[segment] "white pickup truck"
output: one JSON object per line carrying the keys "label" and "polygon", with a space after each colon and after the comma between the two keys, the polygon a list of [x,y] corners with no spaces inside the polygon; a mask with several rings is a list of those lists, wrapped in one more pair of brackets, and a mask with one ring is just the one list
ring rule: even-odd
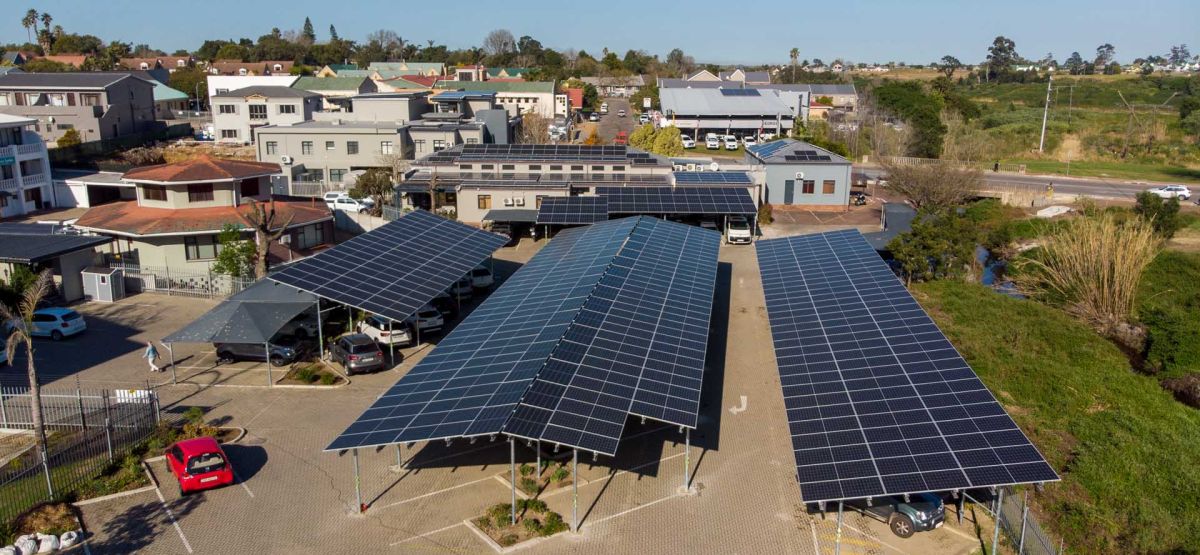
{"label": "white pickup truck", "polygon": [[726,231],[726,239],[729,244],[750,244],[752,240],[752,227],[746,218],[741,216],[731,216],[728,220]]}

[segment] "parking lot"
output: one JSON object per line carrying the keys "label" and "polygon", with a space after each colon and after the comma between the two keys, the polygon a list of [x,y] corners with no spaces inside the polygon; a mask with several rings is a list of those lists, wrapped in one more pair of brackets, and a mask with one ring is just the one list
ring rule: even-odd
{"label": "parking lot", "polygon": [[[151,377],[158,386],[165,412],[180,413],[192,406],[204,407],[207,418],[247,429],[247,436],[227,449],[238,480],[234,486],[180,498],[173,479],[159,463],[152,464],[159,489],[83,507],[92,553],[346,552],[383,553],[487,553],[492,549],[464,523],[492,504],[508,502],[508,447],[504,440],[418,444],[412,448],[367,450],[360,453],[362,502],[368,510],[358,513],[351,456],[323,452],[324,446],[430,349],[415,349],[397,369],[355,377],[344,387],[317,389],[266,388],[266,384],[221,388],[197,379],[172,387],[166,374],[150,375],[139,356],[147,338],[163,337],[216,304],[208,300],[141,295],[110,305],[83,305],[90,331],[61,343],[39,343],[38,360],[55,381],[102,381],[134,384]],[[578,512],[582,528],[523,548],[528,553],[832,553],[836,535],[835,516],[808,515],[801,502],[753,247],[723,246],[700,423],[687,454],[679,430],[659,423],[630,421],[617,458],[580,456]],[[953,507],[947,509],[947,527],[905,540],[893,536],[883,523],[848,513],[842,535],[842,553],[968,553],[980,545],[969,522],[956,526]],[[497,252],[497,275],[514,270],[542,246],[527,240]],[[572,507],[570,487],[545,493],[541,498],[570,522]],[[204,346],[193,351],[175,350],[181,365],[203,366]],[[534,450],[518,443],[517,462],[533,462]],[[685,460],[691,465],[691,489],[683,490]]]}

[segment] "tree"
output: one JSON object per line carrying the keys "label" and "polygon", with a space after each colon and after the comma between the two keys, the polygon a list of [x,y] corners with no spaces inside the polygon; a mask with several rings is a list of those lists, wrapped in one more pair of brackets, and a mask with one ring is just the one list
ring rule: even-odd
{"label": "tree", "polygon": [[46,460],[46,438],[42,412],[41,391],[36,369],[32,334],[34,313],[42,299],[52,290],[52,276],[50,268],[39,273],[36,279],[25,287],[15,310],[0,302],[0,320],[10,323],[11,331],[5,343],[5,353],[10,367],[14,361],[18,347],[24,347],[27,363],[27,376],[29,384],[31,418],[35,437],[42,459]]}
{"label": "tree", "polygon": [[1144,191],[1137,194],[1136,201],[1133,211],[1140,218],[1150,224],[1158,235],[1165,239],[1171,239],[1182,226],[1179,216],[1180,204],[1177,198],[1164,199],[1153,193]]}
{"label": "tree", "polygon": [[215,59],[224,60],[229,60],[244,61],[248,56],[248,50],[246,47],[236,44],[230,43],[226,43],[219,48],[215,54]]}
{"label": "tree", "polygon": [[1179,107],[1179,115],[1181,120],[1187,119],[1191,114],[1200,110],[1200,96],[1196,95],[1190,95],[1184,97],[1181,101]]}
{"label": "tree", "polygon": [[795,47],[790,49],[789,55],[792,67],[792,81],[795,82],[796,78],[796,68],[799,57],[799,49]]}
{"label": "tree", "polygon": [[942,57],[940,62],[939,69],[947,78],[952,78],[954,72],[962,66],[962,62],[950,54]]}
{"label": "tree", "polygon": [[316,41],[316,37],[314,27],[309,17],[306,17],[303,24],[301,37],[311,44]]}
{"label": "tree", "polygon": [[35,9],[29,9],[22,19],[22,24],[26,29],[29,42],[33,42],[33,36],[32,31],[36,30],[39,14]]}
{"label": "tree", "polygon": [[594,128],[585,139],[583,145],[593,146],[600,145],[602,141],[597,134],[596,130]]}
{"label": "tree", "polygon": [[370,197],[375,203],[371,210],[372,215],[379,216],[382,212],[384,200],[393,194],[394,186],[390,170],[381,168],[371,168],[358,177],[353,188],[349,192],[350,196],[354,198]]}
{"label": "tree", "polygon": [[1071,54],[1066,61],[1065,66],[1071,75],[1077,75],[1081,74],[1084,68],[1084,62],[1079,52],[1076,51]]}
{"label": "tree", "polygon": [[681,132],[677,127],[669,126],[661,129],[656,133],[653,145],[651,151],[664,156],[679,156],[683,154],[683,149],[681,139]]}
{"label": "tree", "polygon": [[923,212],[913,221],[911,231],[901,233],[888,244],[888,249],[896,262],[901,277],[908,286],[914,281],[928,281],[962,277],[975,261],[973,256],[977,238],[966,218],[952,211],[937,212]]}
{"label": "tree", "polygon": [[1197,143],[1200,143],[1200,111],[1194,111],[1180,121],[1180,125],[1184,132],[1196,138]]}
{"label": "tree", "polygon": [[254,269],[253,264],[255,253],[255,246],[253,242],[244,238],[241,226],[226,223],[218,235],[218,240],[220,247],[212,267],[212,272],[236,278],[248,278],[253,276]]}
{"label": "tree", "polygon": [[266,203],[250,200],[248,212],[244,211],[240,212],[242,218],[251,228],[255,233],[254,277],[258,279],[266,277],[268,270],[268,257],[270,245],[277,240],[291,224],[295,215],[290,215],[280,224],[275,223],[279,216],[276,210],[274,199]]}
{"label": "tree", "polygon": [[546,118],[535,112],[531,112],[522,115],[522,121],[520,131],[520,142],[526,144],[543,144],[549,141],[549,133],[550,121]]}
{"label": "tree", "polygon": [[953,164],[941,163],[933,163],[921,165],[900,166],[886,161],[883,166],[887,175],[888,189],[901,194],[908,198],[915,208],[936,211],[952,209],[962,204],[975,195],[982,185],[982,175],[978,170],[962,168]]}
{"label": "tree", "polygon": [[1019,60],[1019,56],[1016,51],[1015,42],[1003,36],[997,36],[994,40],[992,45],[988,49],[987,61],[989,77],[996,76],[1011,71],[1011,67]]}
{"label": "tree", "polygon": [[57,148],[62,148],[80,145],[82,141],[78,132],[74,127],[66,131],[61,137],[59,137],[55,143]]}
{"label": "tree", "polygon": [[514,53],[516,49],[516,41],[511,31],[504,29],[498,29],[492,31],[486,35],[482,45],[483,50],[490,56],[499,56]]}
{"label": "tree", "polygon": [[168,84],[171,88],[185,93],[191,96],[195,95],[197,104],[196,109],[201,110],[201,103],[208,97],[207,84],[207,73],[202,69],[198,67],[188,67],[178,69],[168,75]]}
{"label": "tree", "polygon": [[334,25],[332,23],[329,28],[329,32],[331,37],[331,41],[340,41],[340,40]]}
{"label": "tree", "polygon": [[1188,62],[1191,55],[1187,45],[1185,43],[1171,47],[1167,60],[1172,66],[1178,66]]}
{"label": "tree", "polygon": [[646,124],[640,126],[631,133],[628,139],[630,146],[648,151],[652,150],[656,137],[656,131],[653,124]]}
{"label": "tree", "polygon": [[659,94],[659,89],[656,80],[647,79],[645,85],[639,89],[637,93],[630,96],[630,105],[640,109],[644,104],[644,98],[651,98],[651,109],[661,109]]}
{"label": "tree", "polygon": [[1115,48],[1110,43],[1106,43],[1096,48],[1096,56],[1093,64],[1098,68],[1105,67],[1112,61],[1115,54]]}
{"label": "tree", "polygon": [[405,158],[402,152],[397,149],[393,149],[393,152],[389,154],[382,154],[377,158],[381,166],[387,168],[391,173],[392,181],[396,183],[402,181],[410,166],[410,161]]}

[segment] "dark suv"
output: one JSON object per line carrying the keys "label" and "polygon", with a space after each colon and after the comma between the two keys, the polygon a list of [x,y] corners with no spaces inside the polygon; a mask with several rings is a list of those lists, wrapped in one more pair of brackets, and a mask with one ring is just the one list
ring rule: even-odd
{"label": "dark suv", "polygon": [[383,354],[376,342],[366,334],[358,333],[343,335],[336,340],[330,350],[332,360],[342,364],[348,375],[352,374],[383,370],[385,363]]}
{"label": "dark suv", "polygon": [[932,530],[941,526],[945,517],[945,508],[941,498],[931,493],[911,494],[907,503],[902,497],[887,497],[875,498],[871,506],[866,506],[865,502],[855,502],[864,514],[885,521],[893,533],[902,538],[911,537],[915,532]]}
{"label": "dark suv", "polygon": [[[249,361],[263,362],[268,360],[267,350],[262,343],[215,343],[214,347],[216,351],[218,362]],[[275,366],[283,366],[297,360],[298,351],[295,345],[282,345],[273,341],[269,346],[270,357],[269,362]]]}

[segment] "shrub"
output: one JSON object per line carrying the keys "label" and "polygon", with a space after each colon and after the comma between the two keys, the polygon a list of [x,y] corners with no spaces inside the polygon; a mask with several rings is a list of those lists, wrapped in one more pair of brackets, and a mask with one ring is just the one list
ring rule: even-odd
{"label": "shrub", "polygon": [[519,467],[519,471],[522,476],[528,476],[533,473],[535,469],[532,465],[527,464],[523,464]]}
{"label": "shrub", "polygon": [[1138,193],[1133,211],[1138,216],[1152,225],[1156,233],[1166,239],[1170,239],[1183,226],[1179,215],[1180,205],[1177,198],[1163,199],[1157,195],[1147,191]]}
{"label": "shrub", "polygon": [[566,480],[569,475],[569,472],[565,466],[561,466],[555,470],[551,477],[553,481],[558,482],[562,482]]}
{"label": "shrub", "polygon": [[192,406],[185,411],[183,417],[186,422],[197,424],[203,422],[204,410],[200,407],[196,406]]}
{"label": "shrub", "polygon": [[499,538],[498,542],[502,547],[506,547],[514,545],[519,541],[519,536],[516,534],[507,534]]}
{"label": "shrub", "polygon": [[961,277],[974,261],[975,234],[971,229],[967,219],[952,212],[945,212],[940,214],[925,214],[913,222],[911,231],[900,234],[887,245],[896,261],[900,275],[908,283]]}
{"label": "shrub", "polygon": [[64,133],[55,143],[58,148],[63,148],[76,146],[82,143],[82,140],[77,130],[73,128],[71,128]]}
{"label": "shrub", "polygon": [[535,494],[538,492],[540,487],[538,481],[533,478],[525,477],[519,480],[519,486],[521,490],[528,494]]}
{"label": "shrub", "polygon": [[316,374],[316,370],[311,366],[306,365],[297,369],[295,373],[295,379],[305,383],[311,383],[315,381],[317,377]]}
{"label": "shrub", "polygon": [[511,514],[512,509],[511,505],[502,503],[491,506],[487,511],[487,517],[498,527],[503,527],[508,525],[511,521]]}
{"label": "shrub", "polygon": [[545,515],[545,521],[541,528],[540,532],[542,536],[548,536],[567,530],[568,528],[567,524],[563,521],[562,516],[556,512],[550,512]]}
{"label": "shrub", "polygon": [[546,503],[539,499],[523,499],[518,502],[518,509],[524,511],[530,511],[538,513],[544,513],[548,511],[548,507]]}
{"label": "shrub", "polygon": [[523,526],[530,534],[537,535],[540,533],[542,526],[540,522],[536,519],[532,518],[525,518],[522,523]]}
{"label": "shrub", "polygon": [[758,208],[758,222],[760,225],[771,224],[773,221],[773,216],[772,209],[770,204],[764,203]]}
{"label": "shrub", "polygon": [[320,383],[323,385],[333,385],[336,380],[336,376],[327,372],[322,374],[320,377]]}

